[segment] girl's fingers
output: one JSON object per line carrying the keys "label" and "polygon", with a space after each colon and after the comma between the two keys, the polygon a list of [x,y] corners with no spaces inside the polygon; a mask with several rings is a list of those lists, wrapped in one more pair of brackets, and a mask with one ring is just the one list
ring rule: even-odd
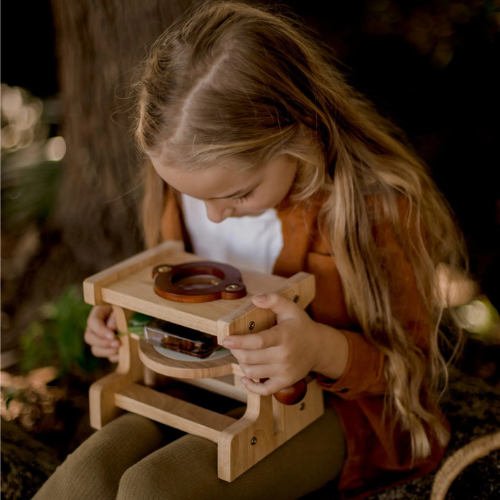
{"label": "girl's fingers", "polygon": [[92,321],[105,322],[107,318],[111,315],[112,311],[112,307],[110,306],[97,306],[93,307],[89,315],[88,321]]}
{"label": "girl's fingers", "polygon": [[106,322],[112,317],[109,315],[115,316],[111,314],[111,306],[98,306],[93,308],[88,318],[87,323],[87,330],[91,331],[101,338],[106,338],[110,340],[115,337],[115,333],[113,329],[107,327]]}
{"label": "girl's fingers", "polygon": [[275,326],[267,330],[255,334],[237,335],[233,335],[225,338],[222,343],[223,346],[229,349],[260,350],[279,345],[280,337],[278,327]]}
{"label": "girl's fingers", "polygon": [[94,346],[92,346],[91,349],[92,354],[97,357],[108,358],[111,360],[112,357],[118,357],[118,348],[105,348]]}
{"label": "girl's fingers", "polygon": [[115,331],[117,330],[117,326],[116,319],[114,312],[112,312],[109,317],[106,323],[107,328],[111,330]]}
{"label": "girl's fingers", "polygon": [[108,348],[117,349],[119,345],[119,341],[118,341],[113,332],[112,338],[104,338],[95,332],[91,330],[87,329],[84,334],[84,339],[86,343],[92,346],[103,348]]}
{"label": "girl's fingers", "polygon": [[87,328],[84,334],[84,341],[91,346],[91,351],[95,357],[107,358],[112,362],[117,362],[119,357],[118,352],[120,343],[116,336],[116,319],[111,306],[95,306],[90,313],[87,322]]}
{"label": "girl's fingers", "polygon": [[280,294],[272,292],[273,293],[255,295],[251,298],[254,305],[260,308],[271,309],[276,315],[277,322],[279,323],[288,319],[292,319],[300,315],[302,310],[292,301],[283,297]]}
{"label": "girl's fingers", "polygon": [[241,380],[242,382],[249,391],[259,395],[266,396],[274,394],[284,388],[278,383],[277,383],[272,379],[267,380],[264,382],[258,382],[244,376]]}
{"label": "girl's fingers", "polygon": [[240,367],[247,378],[258,380],[271,378],[281,374],[281,372],[273,365],[241,365],[240,363]]}
{"label": "girl's fingers", "polygon": [[268,364],[275,363],[278,359],[278,355],[275,348],[269,348],[267,349],[254,350],[238,349],[231,349],[231,353],[235,356],[238,361],[240,365],[251,365]]}

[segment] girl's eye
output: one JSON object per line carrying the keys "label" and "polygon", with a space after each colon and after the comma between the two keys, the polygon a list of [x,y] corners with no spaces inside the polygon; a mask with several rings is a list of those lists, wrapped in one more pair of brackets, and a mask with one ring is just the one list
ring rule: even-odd
{"label": "girl's eye", "polygon": [[241,203],[248,199],[252,194],[253,192],[253,190],[242,196],[237,198],[233,198],[232,201],[235,203]]}

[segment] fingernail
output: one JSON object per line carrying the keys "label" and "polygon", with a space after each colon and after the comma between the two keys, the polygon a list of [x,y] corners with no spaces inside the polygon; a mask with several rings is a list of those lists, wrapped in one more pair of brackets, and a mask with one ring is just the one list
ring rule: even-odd
{"label": "fingernail", "polygon": [[112,341],[110,345],[113,347],[115,347],[119,346],[119,342],[115,340],[116,341]]}
{"label": "fingernail", "polygon": [[114,334],[110,333],[107,333],[106,336],[107,339],[113,339],[115,337]]}
{"label": "fingernail", "polygon": [[247,383],[248,379],[246,377],[242,377],[241,380],[241,382],[245,385]]}
{"label": "fingernail", "polygon": [[253,295],[252,300],[253,300],[257,302],[264,302],[266,299],[266,295],[264,294]]}
{"label": "fingernail", "polygon": [[229,339],[224,339],[222,343],[223,347],[230,348],[234,345],[233,341]]}

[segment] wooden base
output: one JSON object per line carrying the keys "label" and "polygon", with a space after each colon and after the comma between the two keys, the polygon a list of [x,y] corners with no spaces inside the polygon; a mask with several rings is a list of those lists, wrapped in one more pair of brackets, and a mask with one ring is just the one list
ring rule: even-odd
{"label": "wooden base", "polygon": [[[226,481],[232,481],[322,415],[324,411],[322,390],[314,378],[309,381],[307,395],[302,402],[294,406],[283,405],[270,396],[261,396],[248,392],[240,381],[243,374],[235,358],[230,356],[214,361],[181,362],[162,356],[148,343],[133,333],[121,337],[118,365],[116,371],[93,384],[90,389],[90,417],[92,427],[99,429],[125,410],[210,440],[218,444],[218,477]],[[242,271],[244,281],[249,291],[249,297],[232,301],[228,304],[185,304],[169,303],[155,295],[146,276],[150,266],[167,261],[172,264],[195,260],[196,256],[184,253],[177,242],[164,244],[152,251],[145,252],[86,280],[84,286],[86,300],[93,304],[112,303],[116,317],[118,332],[127,333],[129,320],[136,311],[217,335],[219,344],[226,335],[263,331],[274,325],[275,319],[272,312],[254,307],[250,299],[252,294],[276,291],[289,298],[295,298],[299,305],[306,307],[314,296],[314,277],[305,273],[300,273],[289,279]],[[157,375],[180,379],[212,392],[247,403],[246,413],[238,420],[178,399],[151,388]]]}
{"label": "wooden base", "polygon": [[[270,396],[263,397],[246,391],[228,382],[223,382],[216,379],[197,379],[197,387],[204,387],[207,382],[207,390],[242,401],[247,400],[247,408],[243,417],[239,420],[211,411],[160,392],[141,384],[142,378],[133,376],[134,370],[129,373],[123,374],[117,372],[107,376],[92,385],[90,391],[91,425],[98,429],[114,418],[123,410],[135,413],[194,435],[206,438],[218,444],[218,477],[226,481],[232,481],[323,414],[323,393],[316,380],[311,378],[305,399],[299,404],[294,406],[283,405]],[[131,351],[139,347],[138,339],[131,333],[125,342]],[[235,374],[235,380],[242,376],[238,365],[229,361],[224,366]],[[200,368],[200,374],[206,369]],[[144,359],[143,352],[140,359]]]}

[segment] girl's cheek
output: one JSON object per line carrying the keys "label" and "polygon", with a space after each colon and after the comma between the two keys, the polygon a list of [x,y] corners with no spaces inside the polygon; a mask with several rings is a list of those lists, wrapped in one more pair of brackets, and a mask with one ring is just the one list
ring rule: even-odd
{"label": "girl's cheek", "polygon": [[266,201],[256,200],[250,200],[244,204],[244,208],[249,211],[255,212],[264,211],[270,208],[272,208],[272,206],[268,206],[268,204],[264,202]]}

